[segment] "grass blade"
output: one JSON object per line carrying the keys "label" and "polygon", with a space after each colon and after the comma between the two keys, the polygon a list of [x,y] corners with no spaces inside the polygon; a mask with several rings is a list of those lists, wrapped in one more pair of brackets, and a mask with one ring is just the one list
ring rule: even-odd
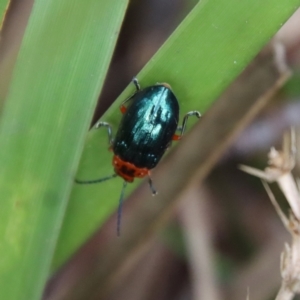
{"label": "grass blade", "polygon": [[10,3],[10,0],[0,0],[0,30],[1,30],[3,23],[3,21],[5,17],[6,12]]}
{"label": "grass blade", "polygon": [[47,276],[58,234],[73,181],[73,175],[78,163],[85,135],[106,73],[126,7],[127,1],[92,1],[55,0],[49,1],[36,0],[16,64],[12,80],[1,118],[0,129],[0,163],[1,167],[0,178],[1,201],[0,224],[0,282],[1,298],[13,300],[30,299],[39,299]]}

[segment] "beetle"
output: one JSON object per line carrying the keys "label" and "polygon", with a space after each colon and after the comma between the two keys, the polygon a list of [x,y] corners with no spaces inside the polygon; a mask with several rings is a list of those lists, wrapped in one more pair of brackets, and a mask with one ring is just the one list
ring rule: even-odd
{"label": "beetle", "polygon": [[[92,180],[82,180],[74,179],[77,184],[92,184],[102,182],[113,178],[119,176],[124,179],[123,186],[119,200],[117,230],[117,234],[120,235],[120,229],[122,205],[125,190],[127,183],[133,182],[135,178],[139,178],[148,177],[148,183],[153,195],[157,194],[152,182],[150,175],[150,170],[156,166],[173,140],[180,140],[182,137],[186,128],[188,118],[191,116],[202,117],[198,111],[190,111],[184,117],[181,127],[178,127],[179,117],[179,103],[170,86],[166,83],[160,83],[141,89],[136,77],[132,79],[136,89],[135,93],[124,101],[120,107],[123,116],[114,140],[112,136],[112,129],[109,123],[100,121],[96,123],[95,128],[105,127],[107,130],[110,147],[114,153],[112,161],[114,169],[114,174],[103,178]],[[179,130],[179,134],[175,133]]]}

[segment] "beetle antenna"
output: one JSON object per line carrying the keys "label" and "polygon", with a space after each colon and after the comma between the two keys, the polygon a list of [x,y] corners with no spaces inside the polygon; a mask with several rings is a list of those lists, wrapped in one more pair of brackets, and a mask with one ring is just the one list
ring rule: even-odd
{"label": "beetle antenna", "polygon": [[152,194],[152,196],[158,195],[157,194],[157,192],[153,185],[153,183],[151,178],[149,175],[148,180],[149,186],[151,190]]}
{"label": "beetle antenna", "polygon": [[125,189],[127,185],[127,181],[124,180],[122,189],[119,201],[118,211],[117,216],[117,235],[120,236],[121,228],[121,222],[122,208],[124,196]]}
{"label": "beetle antenna", "polygon": [[112,174],[112,175],[102,178],[93,180],[89,180],[85,181],[86,180],[81,180],[75,179],[75,182],[79,184],[91,184],[98,183],[109,180],[110,179],[114,178],[118,175],[116,174]]}

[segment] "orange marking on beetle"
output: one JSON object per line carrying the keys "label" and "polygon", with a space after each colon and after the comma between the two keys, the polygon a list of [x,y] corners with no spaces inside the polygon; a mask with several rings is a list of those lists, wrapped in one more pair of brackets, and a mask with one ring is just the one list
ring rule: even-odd
{"label": "orange marking on beetle", "polygon": [[115,172],[126,181],[129,182],[133,182],[135,177],[136,178],[142,178],[149,175],[149,170],[145,168],[139,168],[134,165],[134,164],[127,162],[123,161],[119,156],[115,155],[113,157],[113,164]]}
{"label": "orange marking on beetle", "polygon": [[121,105],[120,108],[121,113],[124,114],[126,112],[127,108],[123,105]]}
{"label": "orange marking on beetle", "polygon": [[180,135],[174,134],[172,138],[173,141],[177,141],[181,140],[182,136]]}

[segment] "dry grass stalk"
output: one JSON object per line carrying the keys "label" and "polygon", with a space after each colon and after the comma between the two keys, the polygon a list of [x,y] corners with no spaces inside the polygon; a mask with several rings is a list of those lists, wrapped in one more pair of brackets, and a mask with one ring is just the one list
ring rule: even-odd
{"label": "dry grass stalk", "polygon": [[210,195],[205,185],[202,185],[200,191],[196,182],[184,195],[185,201],[182,202],[178,211],[182,225],[183,235],[184,233],[186,247],[188,255],[191,277],[193,299],[199,299],[220,300],[221,298],[220,291],[214,270],[214,253],[212,235],[213,237],[209,213],[210,208],[208,202]]}
{"label": "dry grass stalk", "polygon": [[[283,144],[283,150],[278,152],[275,148],[271,148],[269,155],[268,167],[263,171],[247,166],[239,166],[242,170],[250,174],[261,178],[264,186],[273,205],[284,225],[292,237],[291,245],[285,243],[285,248],[281,256],[281,271],[282,281],[280,289],[275,300],[286,300],[293,299],[294,295],[300,292],[300,190],[298,185],[291,172],[295,165],[295,157],[296,153],[295,144],[295,133],[293,128],[289,134],[285,134]],[[277,183],[284,194],[290,206],[291,211],[288,217],[285,214],[280,207],[267,182],[277,182]]]}

